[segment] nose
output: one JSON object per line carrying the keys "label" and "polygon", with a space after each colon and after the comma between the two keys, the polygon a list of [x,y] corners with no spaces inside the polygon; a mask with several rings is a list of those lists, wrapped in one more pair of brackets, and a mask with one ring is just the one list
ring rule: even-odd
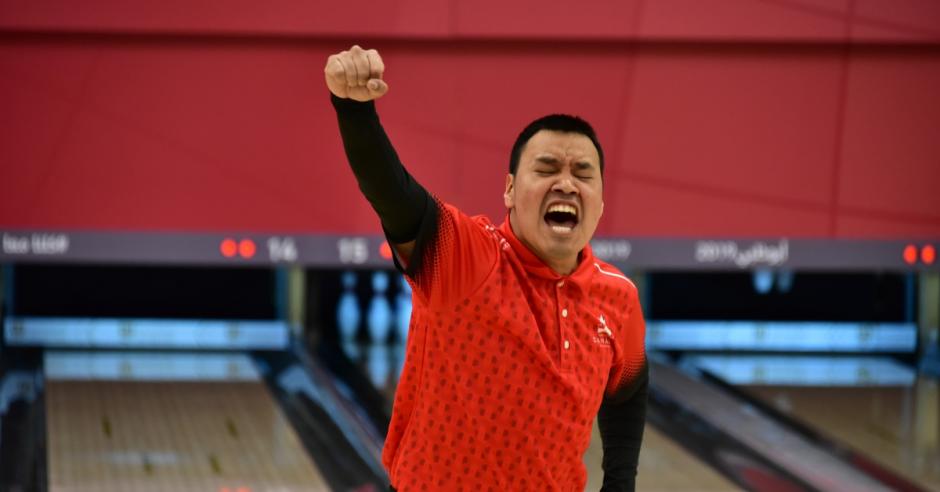
{"label": "nose", "polygon": [[553,185],[551,189],[552,191],[557,192],[568,194],[578,194],[578,188],[576,187],[570,174],[564,173],[566,174],[561,175],[557,181]]}

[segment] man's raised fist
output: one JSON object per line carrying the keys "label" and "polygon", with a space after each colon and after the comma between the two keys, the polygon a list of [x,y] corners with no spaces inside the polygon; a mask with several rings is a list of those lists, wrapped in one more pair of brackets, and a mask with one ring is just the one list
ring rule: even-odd
{"label": "man's raised fist", "polygon": [[348,98],[358,101],[368,101],[380,98],[388,91],[388,86],[382,79],[385,67],[383,61],[375,49],[365,50],[355,44],[348,50],[329,56],[324,71],[327,86],[334,95],[340,98]]}

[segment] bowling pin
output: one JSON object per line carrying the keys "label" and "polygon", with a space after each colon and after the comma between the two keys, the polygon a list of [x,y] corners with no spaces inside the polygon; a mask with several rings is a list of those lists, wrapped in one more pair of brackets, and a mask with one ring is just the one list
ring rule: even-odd
{"label": "bowling pin", "polygon": [[367,315],[367,326],[369,331],[370,339],[373,343],[383,344],[387,342],[393,320],[392,317],[391,306],[386,294],[389,284],[389,277],[387,273],[383,271],[375,271],[372,276],[373,296],[370,303]]}
{"label": "bowling pin", "polygon": [[358,366],[361,365],[363,354],[363,348],[358,342],[353,339],[341,341],[341,347],[349,360]]}
{"label": "bowling pin", "polygon": [[396,299],[396,326],[399,343],[404,344],[407,339],[412,309],[412,292],[411,287],[404,275],[399,274],[400,289]]}
{"label": "bowling pin", "polygon": [[354,290],[357,282],[356,275],[353,271],[344,271],[341,278],[343,289],[337,308],[337,324],[341,342],[348,342],[354,340],[361,320],[361,316],[360,307]]}
{"label": "bowling pin", "polygon": [[389,382],[389,377],[392,372],[392,362],[390,359],[390,347],[384,343],[380,342],[371,342],[367,349],[366,358],[366,364],[368,376],[370,380],[376,388],[384,390]]}
{"label": "bowling pin", "polygon": [[769,293],[773,286],[774,280],[774,273],[772,270],[761,268],[753,270],[752,275],[753,287],[758,294],[764,295]]}

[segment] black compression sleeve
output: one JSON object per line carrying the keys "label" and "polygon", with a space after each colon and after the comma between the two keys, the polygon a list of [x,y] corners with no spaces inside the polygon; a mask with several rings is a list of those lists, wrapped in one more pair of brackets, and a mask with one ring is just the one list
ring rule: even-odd
{"label": "black compression sleeve", "polygon": [[380,123],[373,100],[365,103],[331,96],[331,101],[336,111],[341,135],[348,160],[362,192],[379,216],[387,237],[392,243],[405,243],[416,239],[428,206],[432,206],[432,200],[429,194],[405,169]]}
{"label": "black compression sleeve", "polygon": [[598,414],[598,423],[603,445],[603,457],[602,466],[604,473],[602,492],[631,492],[635,490],[635,480],[645,421],[648,390],[648,371],[645,367],[634,383],[624,388],[615,395],[605,397]]}

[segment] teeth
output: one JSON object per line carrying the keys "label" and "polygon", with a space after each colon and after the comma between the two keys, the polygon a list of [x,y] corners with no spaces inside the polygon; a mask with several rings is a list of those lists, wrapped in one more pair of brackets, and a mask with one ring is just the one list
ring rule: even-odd
{"label": "teeth", "polygon": [[551,226],[554,232],[561,234],[566,234],[571,232],[573,228],[564,226],[556,225],[552,225],[554,226]]}
{"label": "teeth", "polygon": [[577,212],[576,208],[570,205],[560,204],[556,204],[551,206],[548,210],[548,212],[555,212],[568,213],[577,216]]}

